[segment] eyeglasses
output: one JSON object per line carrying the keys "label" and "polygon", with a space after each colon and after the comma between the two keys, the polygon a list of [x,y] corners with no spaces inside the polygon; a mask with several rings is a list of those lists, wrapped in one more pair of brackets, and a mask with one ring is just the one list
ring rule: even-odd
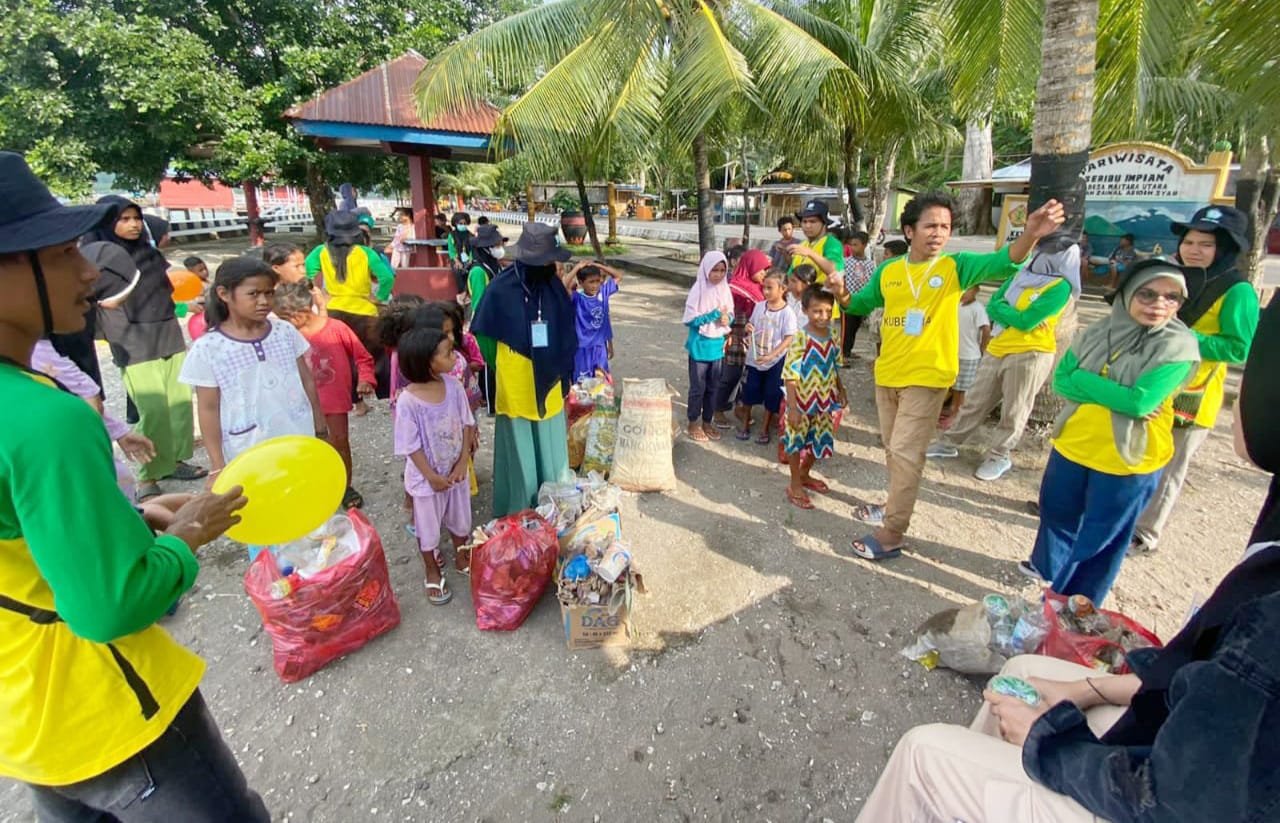
{"label": "eyeglasses", "polygon": [[1184,303],[1186,298],[1183,294],[1175,292],[1163,293],[1147,288],[1139,288],[1134,295],[1135,299],[1144,305],[1153,305],[1159,300],[1175,305],[1181,306]]}

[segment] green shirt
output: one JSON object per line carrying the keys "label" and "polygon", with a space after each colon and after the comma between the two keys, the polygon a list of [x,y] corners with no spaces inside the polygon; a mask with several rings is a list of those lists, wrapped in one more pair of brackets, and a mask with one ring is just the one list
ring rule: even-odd
{"label": "green shirt", "polygon": [[1064,309],[1069,303],[1071,296],[1071,284],[1063,278],[1046,290],[1024,310],[1015,309],[1004,296],[1016,275],[1004,282],[993,295],[987,305],[987,316],[995,323],[1024,332],[1029,332]]}
{"label": "green shirt", "polygon": [[467,289],[472,301],[472,310],[473,314],[478,308],[481,299],[489,282],[489,276],[487,270],[483,266],[476,265],[471,267],[468,276]]}
{"label": "green shirt", "polygon": [[[0,427],[0,548],[24,540],[39,571],[53,593],[57,612],[76,635],[101,644],[152,626],[195,581],[199,566],[189,547],[176,536],[156,536],[117,486],[112,447],[100,418],[84,401],[17,367],[0,363],[0,393],[8,410]],[[0,592],[21,600],[21,591]]]}
{"label": "green shirt", "polygon": [[1191,329],[1198,340],[1202,362],[1222,362],[1240,364],[1246,361],[1259,321],[1259,300],[1253,286],[1247,282],[1238,282],[1223,294],[1218,320],[1220,332],[1210,335]]}
{"label": "green shirt", "polygon": [[1184,384],[1195,363],[1191,362],[1169,363],[1143,373],[1131,387],[1126,387],[1104,376],[1081,369],[1076,354],[1068,350],[1054,372],[1053,389],[1064,398],[1080,404],[1094,404],[1133,418],[1143,418],[1151,414]]}

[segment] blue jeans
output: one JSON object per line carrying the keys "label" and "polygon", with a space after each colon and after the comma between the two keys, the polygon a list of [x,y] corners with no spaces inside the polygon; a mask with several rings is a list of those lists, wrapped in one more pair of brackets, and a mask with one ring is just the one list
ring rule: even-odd
{"label": "blue jeans", "polygon": [[688,420],[691,424],[700,418],[705,423],[710,423],[714,414],[716,397],[723,366],[723,358],[712,361],[699,361],[689,358],[689,372],[690,386],[688,400]]}
{"label": "blue jeans", "polygon": [[1070,460],[1053,450],[1045,470],[1040,491],[1040,524],[1030,562],[1050,584],[1052,591],[1067,596],[1081,593],[1099,605],[1108,593],[1123,563],[1137,520],[1156,490],[1161,472],[1123,476],[1094,471]]}
{"label": "blue jeans", "polygon": [[163,734],[145,749],[102,774],[79,783],[59,787],[31,786],[39,823],[167,823],[172,820],[187,823],[214,823],[236,821],[269,823],[270,817],[261,797],[250,789],[233,755],[225,743],[199,691],[194,693]]}

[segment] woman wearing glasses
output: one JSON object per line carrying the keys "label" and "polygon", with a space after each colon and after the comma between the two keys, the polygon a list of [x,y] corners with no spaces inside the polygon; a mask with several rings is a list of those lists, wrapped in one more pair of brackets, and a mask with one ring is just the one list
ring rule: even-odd
{"label": "woman wearing glasses", "polygon": [[1128,271],[1111,299],[1111,314],[1088,327],[1058,365],[1054,375],[1053,388],[1066,402],[1053,427],[1053,450],[1043,476],[1040,494],[1041,522],[1030,561],[1022,563],[1024,572],[1036,572],[1060,595],[1085,595],[1098,604],[1105,598],[1119,572],[1137,520],[1159,484],[1161,471],[1173,456],[1173,398],[1184,385],[1201,359],[1197,339],[1176,314],[1187,298],[1187,281],[1178,265],[1156,259],[1139,262]]}

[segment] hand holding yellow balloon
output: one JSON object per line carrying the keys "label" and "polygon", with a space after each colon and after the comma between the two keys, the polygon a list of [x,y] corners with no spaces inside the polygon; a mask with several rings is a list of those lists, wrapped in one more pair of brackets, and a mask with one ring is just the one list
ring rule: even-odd
{"label": "hand holding yellow balloon", "polygon": [[324,440],[300,435],[288,435],[271,439],[255,445],[233,459],[219,474],[211,489],[216,493],[222,493],[239,484],[249,502],[239,512],[241,522],[226,531],[228,537],[246,544],[273,545],[297,540],[320,526],[339,508],[346,486],[345,468],[338,452]]}
{"label": "hand holding yellow balloon", "polygon": [[177,269],[167,273],[172,286],[174,303],[182,303],[197,299],[203,294],[204,283],[195,273],[185,269]]}

